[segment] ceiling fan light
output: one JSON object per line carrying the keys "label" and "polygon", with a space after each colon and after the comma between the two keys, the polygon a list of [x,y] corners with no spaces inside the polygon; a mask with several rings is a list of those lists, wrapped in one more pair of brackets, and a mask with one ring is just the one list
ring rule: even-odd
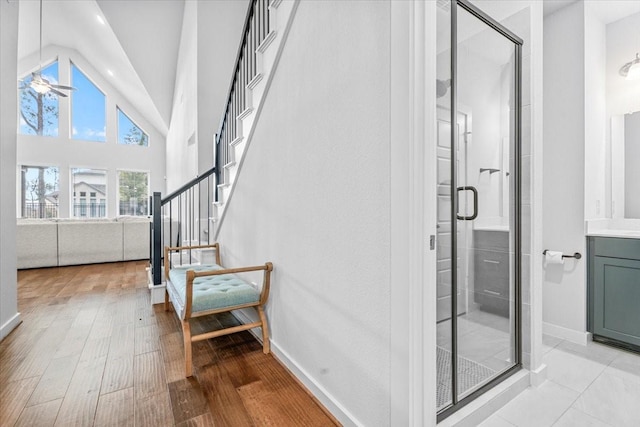
{"label": "ceiling fan light", "polygon": [[35,80],[33,81],[32,81],[30,85],[32,89],[38,93],[42,94],[47,93],[50,89],[48,85],[41,81]]}
{"label": "ceiling fan light", "polygon": [[633,80],[640,79],[640,61],[636,61],[629,69],[626,78],[626,80]]}

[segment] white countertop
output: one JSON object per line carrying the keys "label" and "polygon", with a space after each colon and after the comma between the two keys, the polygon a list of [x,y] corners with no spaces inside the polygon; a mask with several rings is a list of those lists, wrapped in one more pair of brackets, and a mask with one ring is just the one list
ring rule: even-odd
{"label": "white countertop", "polygon": [[595,230],[590,230],[587,234],[587,236],[598,237],[606,237],[625,238],[640,239],[640,230],[626,230],[604,229],[597,229]]}

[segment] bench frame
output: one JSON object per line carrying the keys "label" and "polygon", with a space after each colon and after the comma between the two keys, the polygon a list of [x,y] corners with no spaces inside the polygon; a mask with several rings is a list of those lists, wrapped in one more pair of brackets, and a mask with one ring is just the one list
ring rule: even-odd
{"label": "bench frame", "polygon": [[[185,303],[184,318],[180,318],[182,325],[185,359],[185,371],[186,377],[192,376],[192,342],[204,340],[260,327],[262,328],[263,352],[267,355],[270,351],[269,332],[264,307],[268,299],[270,287],[270,274],[273,269],[272,263],[268,262],[263,265],[197,272],[187,269],[186,276]],[[193,290],[193,282],[198,277],[240,273],[253,271],[264,271],[262,288],[259,300],[253,303],[238,305],[203,311],[192,312]],[[259,321],[218,330],[192,335],[191,330],[190,319],[215,314],[227,312],[252,307],[258,312]],[[169,274],[171,266],[170,253],[183,250],[204,249],[215,249],[216,257],[216,264],[222,267],[220,257],[219,243],[208,245],[187,246],[171,247],[165,246],[164,254],[165,272],[165,280],[169,283]],[[165,289],[165,311],[170,311],[173,304],[167,289]]]}

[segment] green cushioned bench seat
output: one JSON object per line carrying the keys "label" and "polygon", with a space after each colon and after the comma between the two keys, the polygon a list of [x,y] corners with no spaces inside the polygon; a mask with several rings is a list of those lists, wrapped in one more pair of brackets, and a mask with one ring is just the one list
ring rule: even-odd
{"label": "green cushioned bench seat", "polygon": [[[193,283],[193,289],[192,312],[194,313],[253,303],[257,303],[260,298],[260,292],[253,286],[233,274],[223,274],[211,276],[197,277]],[[180,317],[184,318],[186,283],[186,274],[189,269],[197,272],[219,270],[223,268],[216,264],[206,264],[175,267],[170,270],[169,275],[170,282],[168,286],[168,290],[172,297],[176,309],[180,313]]]}
{"label": "green cushioned bench seat", "polygon": [[[167,312],[173,307],[181,322],[184,342],[185,376],[192,377],[192,342],[214,338],[261,327],[263,352],[267,355],[270,351],[269,330],[264,307],[269,295],[271,273],[273,266],[271,262],[260,265],[226,268],[222,267],[219,243],[203,245],[170,247],[164,246],[164,264],[166,286],[164,307]],[[191,329],[191,320],[198,317],[215,315],[236,310],[242,308],[254,308],[258,316],[258,319],[237,325],[224,327],[192,334]],[[176,252],[208,250],[215,250],[215,263],[207,264],[172,265],[172,254]],[[262,271],[263,279],[261,288],[245,281],[235,274],[256,274]]]}

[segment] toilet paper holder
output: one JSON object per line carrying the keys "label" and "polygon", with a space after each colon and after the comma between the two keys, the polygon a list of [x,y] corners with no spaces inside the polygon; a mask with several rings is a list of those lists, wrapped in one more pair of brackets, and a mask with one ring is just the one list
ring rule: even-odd
{"label": "toilet paper holder", "polygon": [[[578,252],[576,252],[572,255],[562,255],[562,258],[570,258],[581,259],[582,255]],[[543,252],[543,255],[546,255],[547,251],[547,249],[546,248]]]}

